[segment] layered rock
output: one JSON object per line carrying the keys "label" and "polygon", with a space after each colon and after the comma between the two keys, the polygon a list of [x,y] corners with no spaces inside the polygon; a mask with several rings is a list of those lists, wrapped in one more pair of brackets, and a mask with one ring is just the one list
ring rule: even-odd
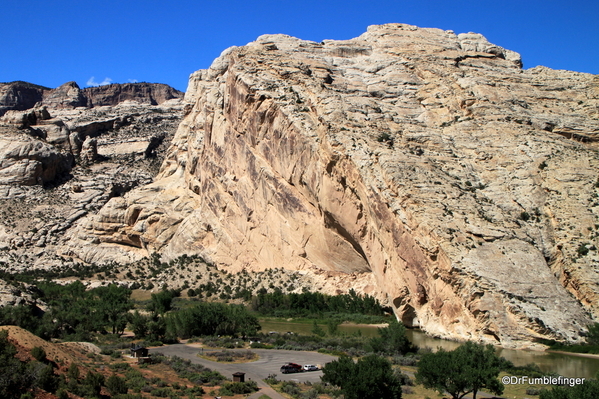
{"label": "layered rock", "polygon": [[0,83],[0,117],[10,110],[24,111],[33,108],[36,104],[53,109],[71,109],[79,107],[85,107],[90,108],[102,106],[115,106],[124,102],[129,101],[146,105],[160,105],[170,100],[183,98],[183,93],[165,84],[153,83],[137,83],[113,84],[81,89],[75,81],[68,82],[54,89],[20,81],[7,83]]}
{"label": "layered rock", "polygon": [[[0,218],[0,266],[4,272],[17,272],[25,269],[62,267],[69,262],[56,256],[56,247],[66,244],[63,235],[88,213],[93,214],[111,198],[121,196],[132,188],[150,183],[158,171],[168,145],[180,121],[184,109],[180,98],[166,99],[168,92],[178,93],[172,89],[161,90],[162,85],[142,84],[141,88],[158,88],[152,97],[141,97],[126,99],[115,105],[87,107],[89,98],[73,81],[44,94],[43,101],[38,101],[34,108],[23,110],[8,110],[0,119],[0,206],[2,214]],[[118,91],[114,86],[104,91],[111,94]],[[120,93],[135,92],[124,88]],[[160,105],[149,105],[158,100]]]}
{"label": "layered rock", "polygon": [[87,100],[87,107],[108,106],[114,106],[126,101],[134,101],[141,104],[154,105],[158,105],[170,100],[184,97],[183,93],[165,84],[149,83],[128,83],[126,84],[113,84],[86,88],[82,90],[82,94]]}
{"label": "layered rock", "polygon": [[392,24],[372,27],[360,37],[345,41],[310,42],[283,35],[264,35],[246,46],[227,49],[209,68],[192,74],[186,98],[190,105],[155,183],[110,200],[98,215],[84,220],[63,253],[88,261],[135,259],[156,251],[168,257],[194,252],[232,270],[283,267],[300,270],[320,270],[373,276],[377,286],[361,287],[387,301],[401,320],[439,336],[481,340],[520,348],[541,337],[576,342],[591,317],[598,315],[597,247],[599,203],[598,164],[595,145],[599,131],[599,77],[539,67],[523,71],[519,55],[488,42],[483,36]]}
{"label": "layered rock", "polygon": [[73,160],[72,156],[37,138],[17,130],[0,128],[0,185],[22,185],[29,186],[37,184],[48,184],[71,170]]}
{"label": "layered rock", "polygon": [[16,82],[4,83],[0,83],[0,116],[4,115],[5,112],[9,110],[25,110],[34,107],[36,103],[42,101],[45,92],[50,90],[49,88],[21,81],[14,81]]}

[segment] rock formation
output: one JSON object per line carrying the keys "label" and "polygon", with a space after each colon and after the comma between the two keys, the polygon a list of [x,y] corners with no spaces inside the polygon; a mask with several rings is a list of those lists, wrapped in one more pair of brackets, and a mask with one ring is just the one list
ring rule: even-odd
{"label": "rock formation", "polygon": [[151,83],[139,83],[113,84],[81,89],[76,82],[68,82],[55,89],[20,81],[6,83],[0,83],[0,117],[10,110],[15,110],[19,111],[31,109],[37,104],[53,109],[70,109],[78,107],[84,107],[91,108],[101,106],[115,106],[127,101],[132,101],[139,104],[158,105],[170,100],[182,98],[183,93],[165,84]]}
{"label": "rock formation", "polygon": [[[170,140],[169,130],[183,108],[175,99],[159,103],[170,95],[168,89],[107,87],[80,90],[73,82],[52,91],[40,87],[41,97],[0,84],[0,123],[20,140],[35,142],[39,151],[49,146],[83,161],[72,169],[73,179],[50,190],[13,184],[0,185],[0,198],[4,211],[0,231],[0,263],[11,258],[13,267],[52,267],[54,252],[88,262],[131,261],[158,251],[165,260],[183,254],[198,254],[229,270],[260,270],[283,267],[334,282],[340,291],[352,287],[383,299],[403,322],[442,337],[479,340],[520,348],[541,337],[576,342],[591,319],[599,316],[598,288],[599,187],[596,145],[599,129],[599,76],[537,67],[523,71],[519,54],[489,43],[483,36],[394,24],[373,27],[353,40],[316,43],[282,35],[265,35],[246,46],[229,48],[207,69],[191,74],[184,116],[154,182],[148,159]],[[19,98],[35,98],[39,108],[20,106]],[[29,171],[29,162],[13,167]]]}
{"label": "rock formation", "polygon": [[4,115],[5,112],[9,110],[25,110],[34,107],[36,103],[42,101],[44,92],[50,90],[49,88],[21,81],[14,81],[16,82],[4,83],[0,83],[0,116]]}
{"label": "rock formation", "polygon": [[[165,85],[149,84],[127,85],[123,89],[114,84],[90,94],[85,89],[80,90],[76,83],[70,82],[52,90],[44,88],[34,104],[20,100],[12,104],[12,108],[34,107],[23,110],[6,110],[0,121],[0,267],[5,271],[14,272],[29,268],[44,268],[63,267],[66,261],[56,256],[56,248],[65,244],[64,235],[81,218],[90,213],[94,213],[113,197],[122,195],[134,187],[150,183],[158,171],[168,145],[180,121],[183,110],[180,93]],[[18,81],[10,87],[40,87]],[[92,103],[109,105],[87,106]],[[0,295],[0,306],[5,302]]]}
{"label": "rock formation", "polygon": [[265,35],[246,46],[229,48],[207,69],[191,74],[186,100],[190,104],[155,182],[109,201],[98,215],[84,219],[63,253],[88,261],[135,259],[155,251],[171,258],[184,253],[196,253],[232,270],[283,267],[306,271],[320,270],[372,276],[377,285],[361,287],[388,301],[401,321],[442,337],[481,340],[519,348],[541,337],[576,342],[592,316],[599,316],[597,261],[599,198],[597,139],[599,131],[599,76],[537,67],[523,71],[519,54],[489,43],[483,36],[394,24],[371,27],[356,39],[316,43],[282,35]]}
{"label": "rock formation", "polygon": [[158,105],[170,100],[182,97],[183,93],[165,84],[147,83],[130,83],[126,84],[113,84],[87,88],[82,90],[82,94],[87,100],[87,107],[102,106],[114,106],[125,101],[134,101],[141,104]]}

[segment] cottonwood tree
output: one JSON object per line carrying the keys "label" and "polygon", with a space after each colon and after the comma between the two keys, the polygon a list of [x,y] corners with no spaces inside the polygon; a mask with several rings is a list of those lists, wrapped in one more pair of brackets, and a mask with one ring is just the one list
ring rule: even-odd
{"label": "cottonwood tree", "polygon": [[329,363],[324,367],[321,381],[330,383],[341,388],[344,395],[345,399],[378,399],[382,398],[395,399],[400,399],[402,391],[400,381],[394,374],[392,370],[391,363],[386,359],[380,356],[374,355],[369,355],[362,358],[355,363],[350,357],[343,355],[337,360]]}
{"label": "cottonwood tree", "polygon": [[387,327],[378,329],[379,337],[372,337],[369,343],[374,352],[391,355],[401,354],[405,354],[409,352],[415,352],[419,349],[409,341],[406,334],[406,329],[404,325],[393,318],[389,323]]}
{"label": "cottonwood tree", "polygon": [[418,371],[416,375],[416,382],[435,390],[442,394],[446,392],[452,395],[452,399],[460,399],[471,392],[474,399],[480,389],[487,389],[496,394],[502,394],[504,386],[497,378],[501,369],[502,359],[497,356],[492,345],[485,346],[471,342],[467,342],[453,351],[446,351],[440,348],[438,352],[423,355],[418,365]]}

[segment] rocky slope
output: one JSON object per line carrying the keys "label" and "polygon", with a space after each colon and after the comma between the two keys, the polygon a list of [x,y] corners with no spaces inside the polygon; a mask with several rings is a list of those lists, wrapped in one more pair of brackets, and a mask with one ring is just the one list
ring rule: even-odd
{"label": "rocky slope", "polygon": [[537,67],[523,71],[519,54],[489,43],[483,36],[394,24],[373,27],[356,39],[315,43],[283,35],[264,35],[246,46],[227,49],[209,68],[192,74],[185,101],[192,104],[178,130],[156,182],[109,201],[96,216],[83,220],[63,253],[87,261],[135,259],[155,251],[171,258],[183,253],[197,253],[233,270],[284,267],[308,272],[322,270],[372,282],[359,287],[388,301],[402,321],[440,336],[487,341],[520,348],[541,337],[577,342],[589,319],[598,315],[597,239],[599,224],[597,137],[599,130],[599,76]]}
{"label": "rocky slope", "polygon": [[[15,271],[33,267],[47,269],[64,265],[64,260],[56,256],[56,248],[64,243],[64,234],[83,216],[94,213],[112,197],[122,195],[133,187],[150,183],[157,172],[182,115],[182,94],[166,85],[143,83],[139,84],[113,85],[81,90],[73,81],[53,90],[22,82],[14,82],[0,86],[0,91],[16,93],[11,104],[7,102],[8,96],[0,97],[0,105],[15,108],[6,111],[0,119],[0,263],[3,271]],[[24,88],[39,90],[40,96],[35,103],[25,95]]]}

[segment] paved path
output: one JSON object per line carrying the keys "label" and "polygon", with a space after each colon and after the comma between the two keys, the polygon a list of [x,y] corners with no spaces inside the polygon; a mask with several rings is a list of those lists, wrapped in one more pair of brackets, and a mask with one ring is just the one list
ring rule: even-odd
{"label": "paved path", "polygon": [[244,372],[246,380],[255,380],[261,390],[248,398],[256,399],[264,393],[274,399],[285,399],[262,380],[272,374],[276,374],[278,380],[287,380],[299,382],[320,382],[321,370],[317,371],[288,374],[282,374],[279,369],[284,363],[291,362],[302,364],[318,364],[323,365],[337,358],[336,357],[315,352],[266,349],[250,349],[259,356],[258,360],[247,363],[220,363],[201,358],[197,355],[202,352],[207,353],[214,351],[203,349],[197,346],[182,344],[175,344],[152,349],[152,353],[161,353],[168,356],[177,356],[217,371],[229,378],[236,372]]}

